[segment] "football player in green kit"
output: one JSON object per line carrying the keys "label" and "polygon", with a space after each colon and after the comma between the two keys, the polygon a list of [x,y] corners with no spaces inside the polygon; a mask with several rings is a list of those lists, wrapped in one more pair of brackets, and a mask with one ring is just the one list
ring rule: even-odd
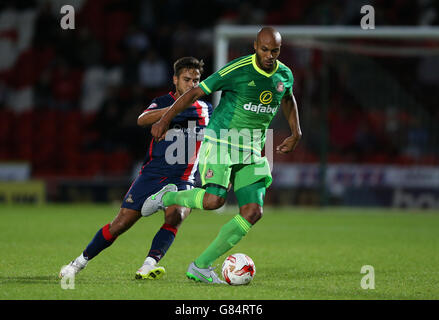
{"label": "football player in green kit", "polygon": [[[212,263],[238,243],[262,216],[265,192],[272,182],[271,172],[267,158],[260,155],[265,143],[265,134],[275,114],[280,107],[290,126],[291,134],[275,149],[279,153],[287,153],[293,151],[302,135],[299,122],[297,105],[292,91],[293,77],[291,70],[277,59],[281,48],[281,35],[273,27],[264,27],[258,31],[254,45],[255,53],[232,61],[180,97],[151,129],[152,136],[159,141],[164,139],[170,122],[174,117],[202,96],[217,91],[222,91],[221,100],[216,108],[206,129],[199,156],[199,169],[203,187],[171,193],[166,187],[147,199],[142,208],[142,214],[146,216],[173,204],[177,204],[185,207],[212,210],[219,208],[224,204],[229,183],[232,183],[239,207],[239,213],[221,228],[217,236],[204,252],[189,265],[186,275],[189,279],[209,283],[224,283],[213,270]],[[239,139],[233,139],[232,131],[239,134]]]}

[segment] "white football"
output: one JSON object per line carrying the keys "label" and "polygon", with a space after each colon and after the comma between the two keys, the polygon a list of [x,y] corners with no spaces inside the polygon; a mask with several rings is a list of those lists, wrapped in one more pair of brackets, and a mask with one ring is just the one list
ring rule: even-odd
{"label": "white football", "polygon": [[256,272],[256,268],[254,263],[252,259],[248,256],[244,254],[240,253],[236,253],[228,256],[225,260],[222,266],[222,274],[224,279],[228,284],[233,285],[244,285],[250,283],[254,277]]}

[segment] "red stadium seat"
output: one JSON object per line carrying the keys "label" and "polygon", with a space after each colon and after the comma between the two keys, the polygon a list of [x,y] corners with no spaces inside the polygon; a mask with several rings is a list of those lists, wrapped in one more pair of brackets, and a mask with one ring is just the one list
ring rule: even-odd
{"label": "red stadium seat", "polygon": [[388,155],[384,154],[370,154],[372,155],[365,156],[362,160],[362,162],[366,163],[377,164],[385,164],[390,162],[390,159]]}
{"label": "red stadium seat", "polygon": [[416,160],[412,157],[405,155],[399,155],[392,161],[395,163],[401,165],[412,165],[416,163]]}
{"label": "red stadium seat", "polygon": [[129,170],[131,167],[132,162],[132,158],[127,152],[123,151],[117,151],[109,154],[106,158],[106,163],[105,172],[107,175],[118,176],[122,175],[129,174]]}
{"label": "red stadium seat", "polygon": [[31,48],[24,51],[19,55],[10,75],[8,85],[16,89],[19,89],[30,86],[36,82],[37,78],[37,71],[36,66],[34,63],[33,57],[34,53]]}
{"label": "red stadium seat", "polygon": [[99,175],[103,174],[105,163],[105,157],[106,159],[105,153],[99,151],[95,151],[89,153],[81,154],[80,160],[81,162],[80,164],[81,174],[85,176],[92,176]]}
{"label": "red stadium seat", "polygon": [[422,165],[435,166],[439,165],[439,156],[435,155],[425,155],[419,159],[418,164]]}
{"label": "red stadium seat", "polygon": [[58,174],[64,176],[82,176],[83,172],[81,165],[82,160],[81,155],[78,151],[70,149],[62,149],[59,153],[59,157],[58,161],[60,165],[59,164],[59,169]]}
{"label": "red stadium seat", "polygon": [[105,20],[106,32],[105,36],[106,58],[108,62],[117,63],[121,62],[124,56],[120,44],[124,37],[132,20],[132,15],[126,12],[115,11],[110,13],[105,16]]}
{"label": "red stadium seat", "polygon": [[21,159],[30,160],[32,157],[32,148],[34,133],[34,129],[36,125],[35,117],[35,113],[31,111],[27,111],[18,115],[16,119],[16,124],[14,129],[14,133],[12,138],[12,142],[14,145],[16,150],[15,155],[19,161]]}
{"label": "red stadium seat", "polygon": [[0,144],[4,143],[8,143],[10,140],[13,132],[13,128],[15,125],[15,116],[13,112],[9,110],[0,110]]}
{"label": "red stadium seat", "polygon": [[8,110],[0,110],[0,160],[10,160],[14,158],[15,143],[13,142],[13,138],[15,134],[14,130],[15,124],[15,115],[12,111]]}

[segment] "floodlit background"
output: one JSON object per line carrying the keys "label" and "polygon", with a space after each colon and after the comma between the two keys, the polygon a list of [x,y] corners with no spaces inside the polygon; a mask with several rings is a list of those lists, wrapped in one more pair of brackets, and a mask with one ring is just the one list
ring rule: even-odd
{"label": "floodlit background", "polygon": [[[434,0],[354,1],[247,1],[225,0],[197,1],[83,0],[68,1],[2,1],[0,5],[0,202],[120,202],[136,173],[145,153],[148,130],[136,127],[136,119],[153,98],[172,91],[172,65],[177,58],[192,55],[206,62],[203,78],[215,71],[215,31],[218,26],[251,26],[272,25],[285,27],[304,26],[338,27],[345,26],[368,32],[360,28],[362,4],[374,6],[376,30],[383,26],[406,26],[427,28],[439,23],[439,4]],[[296,151],[286,156],[275,155],[273,170],[274,183],[267,192],[266,203],[270,205],[329,205],[439,208],[439,42],[437,37],[385,39],[369,38],[301,38],[284,36],[280,60],[292,69],[295,80],[293,89],[299,108],[303,137]],[[229,40],[226,61],[252,52],[253,36]],[[65,3],[75,7],[75,30],[62,30],[60,9]],[[272,125],[275,146],[289,135],[287,124],[280,111]],[[232,194],[228,203],[235,202]]]}

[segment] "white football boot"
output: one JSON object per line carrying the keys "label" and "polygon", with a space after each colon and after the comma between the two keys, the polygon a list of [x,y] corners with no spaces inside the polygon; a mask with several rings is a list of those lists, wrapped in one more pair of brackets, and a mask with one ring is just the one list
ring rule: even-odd
{"label": "white football boot", "polygon": [[155,280],[159,279],[166,273],[165,268],[156,265],[156,263],[155,259],[148,257],[145,261],[143,265],[138,269],[135,275],[136,280],[137,279],[146,279]]}
{"label": "white football boot", "polygon": [[162,202],[163,195],[167,193],[168,192],[177,192],[178,190],[177,186],[174,184],[169,184],[165,186],[161,189],[161,190],[154,194],[148,197],[145,201],[141,209],[141,215],[145,217],[151,215],[161,209],[165,208]]}
{"label": "white football boot", "polygon": [[83,256],[81,253],[81,256],[80,256],[71,262],[67,265],[62,267],[60,272],[59,274],[59,278],[63,278],[63,277],[67,276],[71,277],[76,275],[78,273],[83,269],[85,268],[88,262]]}

